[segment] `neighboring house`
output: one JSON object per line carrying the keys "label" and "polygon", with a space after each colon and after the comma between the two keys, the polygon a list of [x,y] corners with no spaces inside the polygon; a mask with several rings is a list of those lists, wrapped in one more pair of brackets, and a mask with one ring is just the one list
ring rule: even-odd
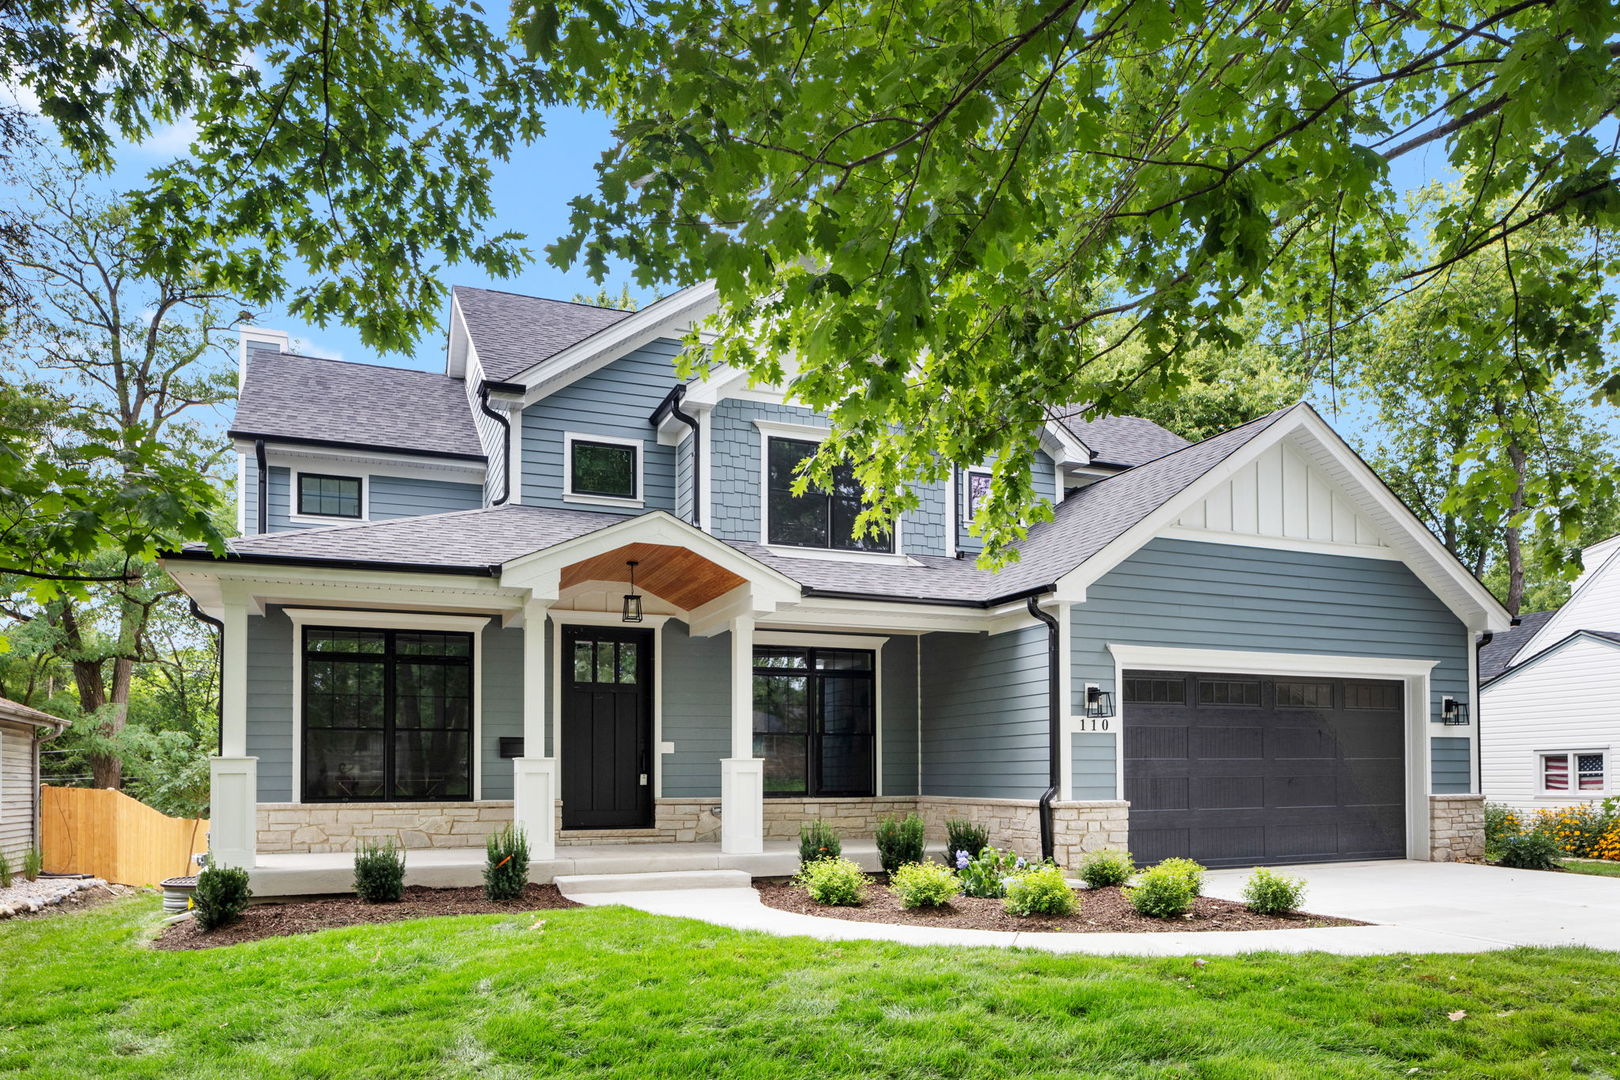
{"label": "neighboring house", "polygon": [[1566,603],[1556,610],[1525,614],[1511,630],[1494,635],[1479,651],[1481,723],[1488,726],[1482,748],[1483,790],[1489,798],[1525,809],[1563,806],[1620,794],[1615,772],[1620,744],[1620,539],[1619,535],[1583,550],[1583,572]]}
{"label": "neighboring house", "polygon": [[40,848],[40,744],[59,735],[69,725],[66,721],[5,698],[0,698],[0,855],[4,855],[14,870],[19,870],[22,856],[30,849]]}
{"label": "neighboring house", "polygon": [[1187,854],[1212,865],[1457,855],[1479,813],[1471,728],[1440,725],[1448,699],[1470,705],[1475,636],[1507,629],[1509,616],[1309,407],[1285,409],[1195,445],[1137,418],[1052,422],[1043,429],[1034,477],[1056,517],[1032,528],[1018,563],[997,574],[976,567],[967,524],[985,481],[975,468],[929,486],[884,541],[850,539],[860,493],[846,478],[833,494],[791,494],[792,469],[827,432],[827,419],[728,369],[689,383],[674,374],[680,336],[714,308],[713,287],[695,286],[633,313],[474,289],[455,289],[443,375],[291,356],[277,334],[244,341],[238,418],[242,533],[225,559],[191,548],[164,560],[177,582],[224,628],[223,746],[213,765],[213,846],[222,861],[250,864],[258,852],[345,851],[364,835],[395,834],[408,846],[471,846],[515,816],[540,860],[564,843],[719,840],[725,853],[752,853],[818,815],[867,837],[880,815],[921,810],[937,838],[948,816],[987,821],[997,842],[1070,859],[1086,848],[1127,845],[1142,860]]}

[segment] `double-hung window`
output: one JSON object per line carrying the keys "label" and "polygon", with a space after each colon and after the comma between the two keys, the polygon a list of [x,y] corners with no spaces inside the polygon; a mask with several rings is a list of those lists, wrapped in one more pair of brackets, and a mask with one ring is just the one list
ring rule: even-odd
{"label": "double-hung window", "polygon": [[472,798],[473,699],[472,676],[472,635],[464,633],[310,627],[304,630],[302,662],[302,797],[307,801],[467,800]]}
{"label": "double-hung window", "polygon": [[297,489],[297,515],[357,519],[362,517],[362,479],[354,477],[307,473],[299,473]]}
{"label": "double-hung window", "polygon": [[764,784],[766,796],[873,796],[875,788],[875,653],[864,650],[761,646],[754,653],[754,755],[764,760]]}
{"label": "double-hung window", "polygon": [[1592,797],[1606,791],[1606,751],[1564,751],[1539,753],[1538,766],[1541,793],[1548,795],[1566,795],[1572,797]]}
{"label": "double-hung window", "polygon": [[772,437],[767,440],[766,531],[768,543],[791,546],[867,552],[893,552],[892,534],[875,537],[865,534],[854,536],[855,521],[863,510],[863,492],[849,465],[841,464],[834,469],[831,493],[811,488],[802,495],[794,495],[792,489],[798,464],[816,453],[818,444],[812,441]]}

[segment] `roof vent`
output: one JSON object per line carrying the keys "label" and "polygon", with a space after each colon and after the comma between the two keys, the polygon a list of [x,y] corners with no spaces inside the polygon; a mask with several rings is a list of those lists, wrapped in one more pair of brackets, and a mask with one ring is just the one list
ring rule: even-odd
{"label": "roof vent", "polygon": [[239,391],[244,383],[248,356],[254,347],[270,348],[280,353],[290,352],[290,336],[286,331],[244,326],[239,328],[239,354],[238,385]]}

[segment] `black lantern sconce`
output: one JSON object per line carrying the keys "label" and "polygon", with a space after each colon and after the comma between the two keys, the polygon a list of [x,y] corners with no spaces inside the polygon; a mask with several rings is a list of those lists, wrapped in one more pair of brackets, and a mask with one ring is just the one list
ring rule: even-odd
{"label": "black lantern sconce", "polygon": [[627,565],[629,569],[629,582],[630,592],[624,595],[622,609],[622,621],[626,623],[639,623],[643,621],[642,598],[635,590],[634,574],[635,568],[638,564],[636,560],[627,560]]}
{"label": "black lantern sconce", "polygon": [[1444,696],[1441,703],[1441,723],[1450,726],[1465,726],[1470,723],[1469,708],[1468,704],[1449,696]]}
{"label": "black lantern sconce", "polygon": [[1113,696],[1111,692],[1103,690],[1095,684],[1087,684],[1085,690],[1085,716],[1089,719],[1106,719],[1114,716],[1114,707]]}

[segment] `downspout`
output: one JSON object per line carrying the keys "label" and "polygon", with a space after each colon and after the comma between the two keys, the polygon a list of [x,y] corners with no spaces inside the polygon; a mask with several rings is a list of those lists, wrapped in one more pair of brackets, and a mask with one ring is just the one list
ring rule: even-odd
{"label": "downspout", "polygon": [[216,703],[217,724],[216,753],[221,752],[223,741],[223,705],[224,665],[224,625],[222,621],[202,611],[194,599],[188,597],[190,612],[196,618],[213,626],[216,631],[216,657],[220,689]]}
{"label": "downspout", "polygon": [[700,515],[702,491],[701,484],[701,430],[699,420],[681,411],[680,405],[685,396],[686,388],[683,383],[674,388],[670,405],[670,415],[690,428],[693,435],[692,460],[693,480],[692,505],[692,525],[701,529],[701,519]]}
{"label": "downspout", "polygon": [[1047,625],[1048,675],[1049,785],[1039,800],[1039,819],[1042,856],[1043,860],[1053,859],[1055,852],[1055,841],[1052,803],[1060,791],[1061,769],[1060,666],[1060,629],[1057,619],[1040,608],[1038,596],[1030,595],[1026,602],[1029,614]]}
{"label": "downspout", "polygon": [[268,506],[268,469],[265,439],[255,439],[254,447],[257,469],[257,480],[256,499],[257,507],[255,532],[260,534],[269,532],[267,520]]}
{"label": "downspout", "polygon": [[509,420],[505,413],[492,409],[489,404],[489,385],[487,381],[480,387],[479,408],[484,414],[497,422],[502,428],[502,467],[503,487],[499,498],[491,500],[491,506],[503,505],[508,499],[510,492],[510,471],[511,461],[510,448],[511,430]]}

